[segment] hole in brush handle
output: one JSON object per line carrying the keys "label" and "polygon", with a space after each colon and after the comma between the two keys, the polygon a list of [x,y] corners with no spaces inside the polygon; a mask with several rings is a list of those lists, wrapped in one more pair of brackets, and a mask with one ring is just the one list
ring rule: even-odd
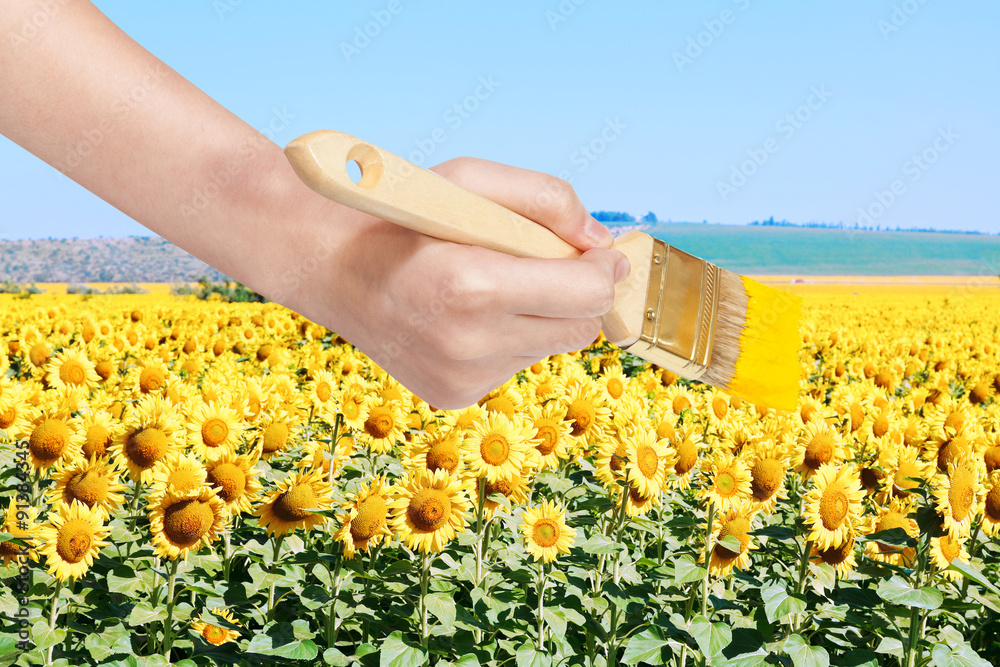
{"label": "hole in brush handle", "polygon": [[351,177],[348,170],[348,178],[358,186],[369,189],[376,187],[382,178],[384,171],[384,165],[381,153],[374,147],[369,144],[360,143],[353,146],[348,152],[344,170],[352,161],[360,168],[360,179],[356,181]]}

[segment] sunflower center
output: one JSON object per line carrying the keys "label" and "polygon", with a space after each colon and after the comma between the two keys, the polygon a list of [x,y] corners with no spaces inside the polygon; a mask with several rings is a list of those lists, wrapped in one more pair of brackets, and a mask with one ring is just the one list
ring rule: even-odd
{"label": "sunflower center", "polygon": [[659,468],[659,458],[653,448],[646,445],[641,445],[637,448],[636,457],[636,462],[640,472],[645,478],[650,479],[655,477]]}
{"label": "sunflower center", "polygon": [[951,476],[948,498],[953,518],[957,521],[963,521],[968,515],[973,505],[975,498],[975,475],[966,465],[955,468]]}
{"label": "sunflower center", "polygon": [[834,453],[834,441],[832,436],[827,433],[817,433],[808,443],[805,450],[803,461],[806,466],[812,470],[816,470],[824,464],[832,460]]}
{"label": "sunflower center", "polygon": [[497,412],[502,413],[511,418],[513,418],[515,410],[515,407],[512,401],[507,396],[501,395],[489,399],[484,405],[485,410],[488,412]]}
{"label": "sunflower center", "polygon": [[711,406],[714,414],[717,419],[724,419],[728,413],[729,407],[728,403],[722,396],[718,396],[713,399]]}
{"label": "sunflower center", "polygon": [[167,538],[174,544],[180,546],[188,546],[192,545],[202,538],[210,529],[214,522],[215,516],[209,503],[196,499],[189,499],[174,503],[164,511],[163,530]]}
{"label": "sunflower center", "polygon": [[909,478],[919,478],[921,473],[917,466],[909,461],[901,461],[894,476],[894,493],[900,497],[908,495],[909,491],[917,486],[918,482]]}
{"label": "sunflower center", "polygon": [[246,487],[246,475],[239,466],[229,462],[223,462],[213,467],[208,471],[207,478],[217,489],[216,493],[225,503],[231,503],[241,497]]}
{"label": "sunflower center", "polygon": [[283,422],[274,422],[266,427],[262,440],[262,449],[264,453],[273,453],[283,448],[287,441],[289,433],[289,429],[287,424]]}
{"label": "sunflower center", "polygon": [[500,466],[508,460],[510,453],[510,444],[505,436],[495,433],[491,433],[484,437],[480,447],[480,451],[483,461],[492,466]]}
{"label": "sunflower center", "polygon": [[872,432],[875,437],[880,438],[884,436],[888,432],[890,423],[889,418],[885,415],[880,415],[874,422],[872,428]]}
{"label": "sunflower center", "polygon": [[582,399],[577,399],[571,403],[566,415],[566,419],[573,422],[572,435],[577,436],[583,435],[589,428],[596,418],[596,411],[593,405],[589,401]]}
{"label": "sunflower center", "polygon": [[689,399],[682,395],[677,395],[672,402],[672,409],[674,413],[679,415],[683,410],[691,408],[691,404]]}
{"label": "sunflower center", "polygon": [[93,528],[88,521],[77,518],[73,518],[66,521],[59,529],[56,551],[65,562],[72,564],[80,562],[89,552],[93,543]]}
{"label": "sunflower center", "polygon": [[554,546],[558,541],[560,534],[560,528],[554,520],[547,518],[541,518],[534,524],[532,532],[533,540],[539,547],[546,548]]}
{"label": "sunflower center", "polygon": [[10,405],[4,410],[0,411],[0,428],[5,430],[12,425],[17,417],[17,411],[14,405]]}
{"label": "sunflower center", "polygon": [[957,432],[961,431],[965,423],[965,414],[960,410],[954,410],[948,414],[944,421],[944,428],[951,429]]}
{"label": "sunflower center", "polygon": [[51,353],[50,349],[45,343],[39,342],[32,346],[29,351],[29,358],[33,365],[37,367],[43,366],[48,360]]}
{"label": "sunflower center", "polygon": [[673,424],[671,424],[669,420],[665,418],[666,419],[661,420],[656,429],[656,431],[658,438],[665,439],[672,441],[676,438],[676,432]]}
{"label": "sunflower center", "polygon": [[850,428],[851,432],[855,431],[860,427],[864,420],[864,411],[862,407],[859,403],[852,403],[850,407],[850,418],[851,416]]}
{"label": "sunflower center", "polygon": [[730,497],[736,494],[738,488],[738,484],[735,475],[727,470],[717,473],[715,480],[715,488],[717,493],[723,497]]}
{"label": "sunflower center", "polygon": [[411,499],[407,508],[407,516],[417,529],[426,532],[433,532],[447,523],[451,513],[451,501],[446,493],[438,489],[425,488],[416,492]]}
{"label": "sunflower center", "polygon": [[989,520],[993,523],[1000,523],[1000,485],[995,485],[986,496],[984,507],[984,513]]}
{"label": "sunflower center", "polygon": [[385,406],[378,406],[372,408],[365,422],[364,427],[365,431],[374,439],[385,439],[392,431],[394,424],[392,412],[390,408]]}
{"label": "sunflower center", "polygon": [[854,547],[854,542],[853,538],[848,538],[842,542],[839,546],[833,546],[819,551],[819,556],[823,562],[832,566],[840,565],[848,559],[852,552]]}
{"label": "sunflower center", "polygon": [[693,469],[697,462],[697,447],[690,439],[686,439],[676,445],[677,460],[674,467],[677,475],[683,476]]}
{"label": "sunflower center", "polygon": [[166,436],[161,430],[154,428],[145,428],[129,436],[125,444],[126,453],[131,461],[143,469],[151,468],[166,455],[168,448],[168,441]]}
{"label": "sunflower center", "polygon": [[748,534],[750,529],[750,524],[748,519],[742,516],[738,516],[724,523],[720,531],[718,537],[720,541],[727,537],[734,537],[740,542],[740,551],[734,552],[718,542],[714,547],[714,551],[715,555],[721,558],[729,560],[736,558],[746,550],[749,545],[750,539]]}
{"label": "sunflower center", "polygon": [[986,465],[987,474],[988,473],[1000,468],[1000,446],[990,446],[984,453],[984,461]]}
{"label": "sunflower center", "polygon": [[609,395],[614,399],[619,399],[624,392],[624,386],[620,379],[614,377],[607,380],[606,388]]}
{"label": "sunflower center", "polygon": [[352,398],[342,403],[341,410],[347,420],[356,420],[360,413],[360,404],[356,398]]}
{"label": "sunflower center", "polygon": [[165,383],[165,374],[162,368],[154,367],[145,367],[141,372],[139,378],[139,388],[142,393],[148,393],[155,392],[161,388]]}
{"label": "sunflower center", "polygon": [[780,462],[772,458],[764,458],[757,461],[752,470],[752,476],[751,487],[754,500],[758,502],[764,502],[771,498],[777,491],[783,480],[785,470]]}
{"label": "sunflower center", "polygon": [[70,434],[67,424],[61,420],[55,419],[46,419],[33,429],[29,439],[29,449],[36,458],[47,462],[56,460],[61,456],[69,441]]}
{"label": "sunflower center", "polygon": [[332,396],[332,390],[329,384],[325,381],[319,383],[316,388],[316,394],[320,401],[326,403]]}
{"label": "sunflower center", "polygon": [[[889,511],[879,520],[874,531],[877,532],[898,528],[906,529],[906,523],[905,518],[901,512]],[[900,553],[904,548],[878,542],[878,548],[881,553]]]}
{"label": "sunflower center", "polygon": [[318,499],[310,484],[298,484],[289,489],[275,500],[272,510],[279,519],[289,523],[299,521],[311,516],[310,509],[317,507]]}
{"label": "sunflower center", "polygon": [[69,480],[65,489],[72,499],[78,500],[91,507],[104,501],[107,497],[108,483],[107,478],[92,469],[75,475]]}
{"label": "sunflower center", "polygon": [[227,424],[223,419],[216,417],[209,418],[202,424],[201,431],[202,439],[204,444],[211,447],[217,446],[225,442],[229,435],[229,428]]}
{"label": "sunflower center", "polygon": [[831,485],[825,489],[820,500],[819,513],[824,527],[828,530],[836,530],[842,525],[848,513],[849,507],[849,502],[847,497],[843,490],[838,486]]}
{"label": "sunflower center", "polygon": [[955,461],[956,458],[964,448],[967,442],[962,436],[958,436],[942,444],[938,450],[937,459],[937,465],[939,470],[943,472],[947,471],[949,464]]}
{"label": "sunflower center", "polygon": [[172,487],[177,491],[183,493],[200,487],[202,482],[193,471],[187,468],[179,468],[170,472],[167,482],[168,486]]}
{"label": "sunflower center", "polygon": [[939,538],[939,546],[942,554],[949,563],[955,560],[960,555],[961,546],[959,542],[951,537],[950,533],[945,533]]}
{"label": "sunflower center", "polygon": [[88,429],[82,447],[83,456],[88,459],[92,456],[102,457],[106,452],[107,448],[111,443],[111,434],[105,427],[99,424],[93,424]]}
{"label": "sunflower center", "polygon": [[376,536],[385,524],[387,512],[385,500],[381,495],[373,495],[364,499],[358,506],[358,512],[355,518],[351,521],[350,530],[352,538],[356,541],[366,541]]}
{"label": "sunflower center", "polygon": [[867,490],[873,491],[877,489],[880,481],[885,474],[874,468],[865,467],[861,468],[859,477],[862,484]]}
{"label": "sunflower center", "polygon": [[80,385],[84,384],[86,377],[86,372],[83,366],[77,360],[69,360],[60,366],[59,373],[60,380],[66,384],[76,385]]}
{"label": "sunflower center", "polygon": [[552,453],[557,446],[559,436],[558,427],[552,420],[546,419],[539,419],[534,424],[536,431],[536,437],[539,441],[536,448],[542,456],[546,456]]}
{"label": "sunflower center", "polygon": [[454,438],[448,437],[433,443],[428,449],[426,456],[426,468],[432,472],[439,469],[443,469],[449,472],[453,472],[457,469],[460,459],[460,453]]}
{"label": "sunflower center", "polygon": [[227,634],[226,630],[217,626],[210,624],[206,624],[201,633],[203,638],[210,643],[217,646],[225,642],[227,638]]}

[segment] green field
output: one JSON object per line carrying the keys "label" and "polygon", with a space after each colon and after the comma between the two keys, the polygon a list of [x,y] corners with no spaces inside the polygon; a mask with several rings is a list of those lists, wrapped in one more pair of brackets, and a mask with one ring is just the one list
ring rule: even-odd
{"label": "green field", "polygon": [[881,232],[785,227],[733,226],[681,223],[657,224],[647,232],[697,256],[710,260],[722,267],[742,274],[789,275],[959,275],[1000,276],[1000,236],[912,232]]}

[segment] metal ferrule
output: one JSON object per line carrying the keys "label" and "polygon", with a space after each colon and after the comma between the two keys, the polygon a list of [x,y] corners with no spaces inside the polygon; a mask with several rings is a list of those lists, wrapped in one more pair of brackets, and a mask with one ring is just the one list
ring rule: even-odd
{"label": "metal ferrule", "polygon": [[644,322],[639,340],[626,349],[660,366],[691,380],[699,379],[706,371],[712,355],[721,279],[721,270],[715,265],[670,246],[658,239],[654,239]]}

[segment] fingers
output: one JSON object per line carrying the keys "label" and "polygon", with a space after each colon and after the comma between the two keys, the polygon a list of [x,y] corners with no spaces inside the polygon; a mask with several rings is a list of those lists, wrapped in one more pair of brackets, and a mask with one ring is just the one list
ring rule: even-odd
{"label": "fingers", "polygon": [[568,182],[550,175],[475,158],[457,158],[435,166],[433,170],[460,185],[546,227],[582,251],[598,248],[610,248],[614,238],[607,229],[590,215]]}

